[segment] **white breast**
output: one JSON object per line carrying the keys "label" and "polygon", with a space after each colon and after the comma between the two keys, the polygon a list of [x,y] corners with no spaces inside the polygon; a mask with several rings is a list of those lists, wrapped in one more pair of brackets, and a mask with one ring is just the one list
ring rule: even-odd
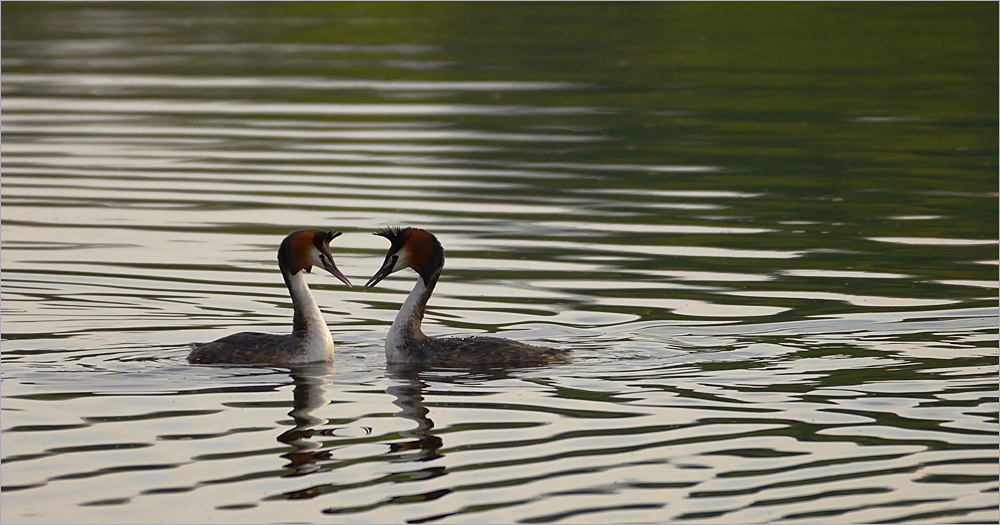
{"label": "white breast", "polygon": [[307,322],[308,330],[304,338],[301,350],[295,358],[289,362],[295,363],[305,363],[332,360],[334,356],[334,342],[332,336],[320,310],[305,281],[304,272],[301,271],[289,277],[289,287],[295,307],[305,316]]}

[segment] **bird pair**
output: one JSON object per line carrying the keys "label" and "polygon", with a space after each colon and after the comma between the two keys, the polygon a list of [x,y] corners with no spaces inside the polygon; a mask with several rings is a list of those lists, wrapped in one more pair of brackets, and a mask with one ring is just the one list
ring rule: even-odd
{"label": "bird pair", "polygon": [[[416,228],[386,227],[374,233],[389,240],[391,244],[382,266],[364,286],[367,290],[392,273],[408,268],[415,270],[418,275],[417,282],[401,307],[386,337],[385,350],[387,363],[407,363],[434,366],[517,366],[534,365],[570,360],[569,351],[529,345],[508,339],[479,336],[440,338],[426,336],[421,329],[425,308],[444,266],[444,250],[437,238],[428,231]],[[288,235],[281,243],[278,253],[279,266],[293,302],[293,329],[291,334],[281,335],[247,332],[231,335],[209,343],[194,343],[188,361],[195,364],[259,364],[286,365],[332,360],[334,353],[334,342],[320,310],[303,276],[314,266],[320,266],[349,286],[350,282],[336,266],[328,244],[342,233],[317,230],[299,230]]]}

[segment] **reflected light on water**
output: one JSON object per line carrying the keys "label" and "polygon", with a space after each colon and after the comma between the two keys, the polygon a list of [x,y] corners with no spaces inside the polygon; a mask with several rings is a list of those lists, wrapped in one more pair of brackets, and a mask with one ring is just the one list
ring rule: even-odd
{"label": "reflected light on water", "polygon": [[[463,4],[4,3],[2,84],[2,396],[0,521],[7,523],[367,522],[378,523],[890,523],[997,522],[997,374],[996,3],[800,6],[632,3],[628,4]],[[401,271],[368,292],[314,271],[307,280],[337,343],[333,363],[292,368],[188,365],[189,345],[242,331],[288,332],[294,314],[274,257],[278,242],[291,231],[308,226],[343,231],[331,248],[341,271],[362,283],[380,266],[388,246],[370,232],[385,225],[414,225],[436,232],[448,260],[421,327],[430,335],[493,335],[572,350],[573,363],[542,368],[466,369],[386,366],[385,335],[418,275]],[[932,50],[912,61],[894,50]]]}
{"label": "reflected light on water", "polygon": [[987,239],[967,239],[945,238],[922,238],[900,237],[880,237],[868,239],[878,242],[890,243],[908,245],[956,246],[995,245],[1000,241]]}
{"label": "reflected light on water", "polygon": [[39,84],[45,86],[64,86],[76,88],[118,88],[131,87],[176,89],[181,88],[203,89],[210,88],[230,88],[251,89],[274,88],[312,89],[326,90],[337,89],[357,90],[362,89],[397,91],[533,91],[582,89],[585,85],[566,82],[522,81],[385,81],[363,80],[337,80],[303,77],[190,77],[155,75],[32,74],[5,74],[6,80],[17,85]]}
{"label": "reflected light on water", "polygon": [[[4,99],[0,106],[4,111],[22,111],[43,110],[50,111],[143,114],[167,114],[258,115],[377,116],[466,116],[473,115],[499,117],[506,116],[551,116],[602,113],[596,108],[507,106],[492,106],[445,104],[408,104],[392,103],[370,104],[293,103],[273,103],[221,101],[159,100],[155,99],[106,101],[98,100],[19,97]],[[563,135],[562,140],[599,140],[593,138],[571,137]]]}

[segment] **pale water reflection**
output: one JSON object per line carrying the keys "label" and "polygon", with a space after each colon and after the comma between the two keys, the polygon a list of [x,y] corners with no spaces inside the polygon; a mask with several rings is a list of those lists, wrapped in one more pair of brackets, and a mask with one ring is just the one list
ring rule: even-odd
{"label": "pale water reflection", "polygon": [[[998,217],[996,4],[819,5],[601,4],[267,4],[4,4],[2,72],[2,485],[0,515],[4,523],[287,522],[469,523],[603,522],[794,523],[998,522]],[[333,364],[288,368],[187,365],[188,344],[242,331],[288,332],[292,309],[273,257],[278,242],[291,230],[312,226],[343,231],[332,247],[339,268],[353,280],[365,281],[381,263],[386,243],[370,232],[384,225],[414,225],[436,233],[448,258],[423,326],[430,335],[491,334],[574,350],[573,364],[526,369],[417,369],[386,366],[383,338],[416,276],[400,271],[367,293],[315,272],[308,280],[338,345]]]}

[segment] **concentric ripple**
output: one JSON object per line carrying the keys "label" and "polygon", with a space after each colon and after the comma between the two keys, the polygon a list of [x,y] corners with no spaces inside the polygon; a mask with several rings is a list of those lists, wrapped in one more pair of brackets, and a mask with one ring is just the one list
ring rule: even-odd
{"label": "concentric ripple", "polygon": [[[995,5],[942,6],[785,8],[670,4],[479,5],[474,13],[461,4],[70,4],[4,4],[2,130],[2,519],[5,523],[288,522],[465,523],[802,523],[997,522],[998,514],[996,71],[980,47],[995,57]],[[491,334],[574,350],[573,364],[521,370],[387,367],[382,341],[416,275],[400,271],[367,292],[315,272],[307,278],[337,341],[334,363],[296,368],[188,366],[188,345],[241,331],[286,332],[291,321],[290,299],[275,266],[276,245],[287,232],[307,226],[344,231],[332,246],[339,268],[357,283],[377,270],[388,246],[370,232],[384,225],[416,225],[435,232],[447,250],[447,263],[423,323],[430,335]],[[881,50],[937,50],[913,65]],[[793,31],[798,52],[772,39]],[[744,39],[714,32],[731,24]]]}

